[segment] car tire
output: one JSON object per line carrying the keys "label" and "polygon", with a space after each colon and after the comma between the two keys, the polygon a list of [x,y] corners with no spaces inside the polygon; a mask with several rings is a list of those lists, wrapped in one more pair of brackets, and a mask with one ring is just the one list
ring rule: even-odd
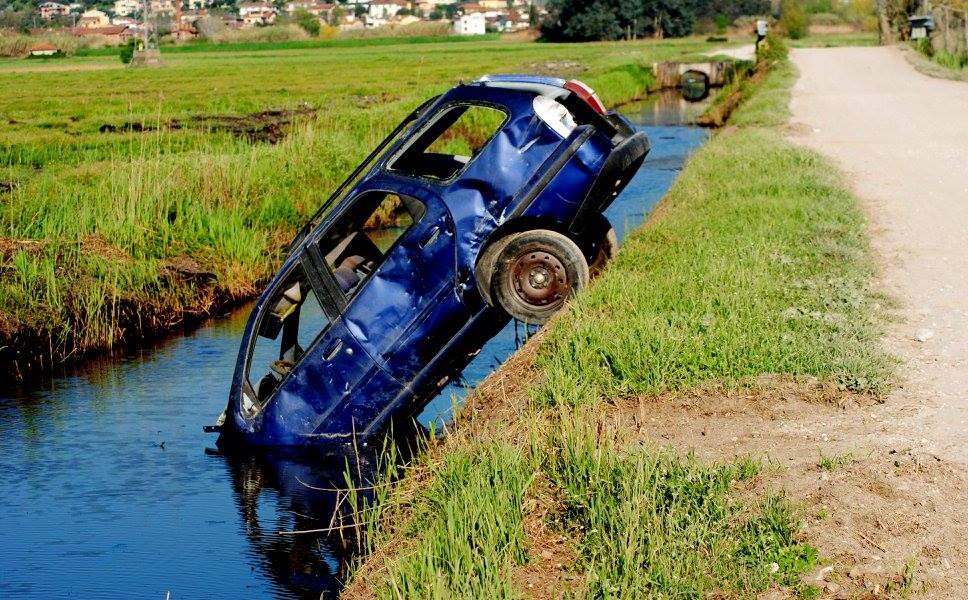
{"label": "car tire", "polygon": [[589,266],[590,277],[594,279],[602,273],[607,264],[618,255],[619,243],[616,232],[609,221],[604,215],[598,214],[586,228],[582,235],[580,244],[585,252],[585,256]]}
{"label": "car tire", "polygon": [[588,284],[589,278],[588,264],[581,250],[575,242],[560,233],[548,230],[538,229],[515,234],[509,237],[496,261],[492,282],[494,299],[513,318],[530,324],[544,324],[570,299]]}

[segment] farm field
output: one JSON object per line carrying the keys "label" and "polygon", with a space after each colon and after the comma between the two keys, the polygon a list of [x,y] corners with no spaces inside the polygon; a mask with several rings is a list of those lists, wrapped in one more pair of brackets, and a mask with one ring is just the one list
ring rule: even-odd
{"label": "farm field", "polygon": [[178,326],[188,318],[205,315],[222,304],[252,296],[257,282],[268,276],[293,232],[363,157],[409,110],[455,83],[491,72],[526,71],[581,78],[596,88],[608,105],[642,96],[652,82],[649,63],[711,50],[714,45],[690,39],[682,40],[566,45],[500,41],[378,44],[341,47],[171,53],[163,69],[127,70],[114,56],[90,56],[50,61],[0,61],[0,88],[14,91],[0,97],[0,332],[0,362],[14,375]]}

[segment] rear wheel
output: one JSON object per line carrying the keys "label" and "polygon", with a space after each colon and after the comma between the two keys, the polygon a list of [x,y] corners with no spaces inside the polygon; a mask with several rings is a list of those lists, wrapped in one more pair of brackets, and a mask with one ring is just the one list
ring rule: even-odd
{"label": "rear wheel", "polygon": [[589,278],[588,264],[580,248],[566,236],[553,231],[540,229],[515,234],[509,237],[496,261],[493,282],[493,292],[496,302],[509,314],[516,319],[529,323],[542,324],[548,321],[566,302],[587,285]]}

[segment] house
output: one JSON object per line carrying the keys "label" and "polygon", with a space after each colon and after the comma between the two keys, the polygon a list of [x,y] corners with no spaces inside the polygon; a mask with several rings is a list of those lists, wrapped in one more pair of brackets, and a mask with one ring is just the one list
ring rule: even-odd
{"label": "house", "polygon": [[478,3],[481,8],[491,10],[502,10],[508,7],[506,0],[478,0]]}
{"label": "house", "polygon": [[261,11],[247,11],[246,14],[241,16],[243,27],[248,28],[269,25],[276,21],[276,13],[272,10],[265,10]]}
{"label": "house", "polygon": [[293,0],[286,3],[284,9],[287,14],[292,15],[298,11],[303,10],[327,22],[331,20],[332,13],[336,5],[332,3],[319,2],[318,0]]}
{"label": "house", "polygon": [[77,23],[77,26],[83,28],[97,28],[108,27],[111,25],[110,20],[107,14],[99,10],[94,9],[83,12]]}
{"label": "house", "polygon": [[30,48],[29,53],[30,56],[53,56],[59,53],[59,49],[51,44],[47,43],[39,43]]}
{"label": "house", "polygon": [[39,12],[42,19],[49,21],[58,16],[65,16],[69,14],[70,10],[68,5],[55,2],[45,2],[39,6]]}
{"label": "house", "polygon": [[454,32],[458,35],[484,35],[486,32],[486,21],[484,13],[480,12],[475,12],[458,16],[454,21]]}
{"label": "house", "polygon": [[134,14],[141,10],[142,4],[139,0],[115,0],[113,7],[115,15],[119,17],[126,17]]}
{"label": "house", "polygon": [[129,16],[119,16],[111,18],[111,25],[117,26],[132,27],[138,27],[140,23],[135,19]]}
{"label": "house", "polygon": [[246,16],[253,14],[258,14],[261,16],[267,13],[272,13],[274,21],[275,10],[276,11],[274,4],[267,2],[253,2],[243,2],[238,5],[238,13],[244,22]]}
{"label": "house", "polygon": [[130,38],[134,36],[134,32],[127,28],[122,26],[105,26],[103,27],[73,27],[68,30],[71,35],[82,37],[90,37],[98,39],[107,45],[120,45],[126,43]]}
{"label": "house", "polygon": [[396,16],[399,11],[409,7],[408,3],[398,0],[374,0],[369,3],[368,16],[375,20],[387,20]]}
{"label": "house", "polygon": [[150,5],[152,14],[157,15],[161,15],[168,14],[166,15],[174,16],[176,12],[175,0],[151,0]]}

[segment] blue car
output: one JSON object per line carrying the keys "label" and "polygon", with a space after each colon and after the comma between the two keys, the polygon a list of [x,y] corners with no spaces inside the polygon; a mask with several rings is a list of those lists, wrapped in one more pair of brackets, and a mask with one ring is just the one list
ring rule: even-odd
{"label": "blue car", "polygon": [[500,75],[462,84],[423,104],[407,117],[345,181],[293,241],[284,264],[257,301],[245,330],[225,414],[208,430],[220,432],[220,445],[301,446],[369,437],[384,432],[395,418],[411,418],[512,318],[541,325],[563,306],[617,250],[616,235],[602,214],[639,168],[649,150],[649,141],[616,112],[608,112],[593,91],[580,82],[537,76]]}

